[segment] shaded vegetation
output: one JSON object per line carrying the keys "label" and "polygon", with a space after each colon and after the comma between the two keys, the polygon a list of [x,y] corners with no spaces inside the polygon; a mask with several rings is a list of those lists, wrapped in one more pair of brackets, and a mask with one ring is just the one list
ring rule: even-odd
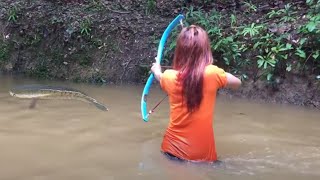
{"label": "shaded vegetation", "polygon": [[[206,29],[211,39],[211,46],[218,64],[226,68],[227,70],[239,75],[244,80],[251,78],[255,81],[262,78],[270,82],[278,82],[280,78],[285,78],[287,73],[296,73],[302,75],[320,75],[320,1],[312,1],[308,0],[303,3],[300,1],[284,4],[281,6],[274,8],[267,6],[262,9],[256,5],[248,2],[243,3],[240,10],[230,10],[219,11],[215,9],[192,6],[184,9],[186,13],[187,24],[196,24],[200,25]],[[172,42],[167,53],[175,47],[174,41]],[[170,55],[168,59],[172,59]]]}

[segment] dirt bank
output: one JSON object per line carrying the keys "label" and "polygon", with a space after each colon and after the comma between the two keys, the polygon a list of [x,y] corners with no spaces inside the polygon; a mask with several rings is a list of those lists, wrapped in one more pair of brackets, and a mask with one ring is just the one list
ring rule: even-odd
{"label": "dirt bank", "polygon": [[[69,80],[78,82],[101,83],[144,83],[149,74],[149,67],[157,52],[158,41],[167,25],[178,13],[183,12],[183,6],[201,6],[203,1],[156,1],[158,2],[140,0],[132,1],[80,0],[63,0],[59,1],[43,0],[39,1],[3,0],[0,3],[0,69],[2,73],[23,74],[39,78]],[[269,102],[284,103],[320,108],[320,100],[319,81],[315,81],[315,77],[311,75],[290,74],[285,77],[272,83],[259,80],[255,82],[250,78],[244,82],[244,86],[237,92],[223,90],[219,92],[231,96],[244,97],[254,99],[258,99]],[[202,6],[206,9],[216,8],[222,11],[238,8],[237,1],[217,1],[216,4]]]}

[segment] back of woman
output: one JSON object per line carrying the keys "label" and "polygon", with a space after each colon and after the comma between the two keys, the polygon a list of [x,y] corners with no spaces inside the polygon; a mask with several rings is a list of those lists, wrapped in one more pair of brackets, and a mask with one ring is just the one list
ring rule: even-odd
{"label": "back of woman", "polygon": [[172,70],[167,70],[164,72],[160,83],[163,90],[167,92],[169,96],[170,108],[170,122],[163,139],[162,147],[162,151],[173,155],[182,159],[208,161],[215,161],[217,158],[215,147],[213,132],[213,116],[216,96],[216,92],[219,88],[224,86],[226,82],[226,77],[224,71],[217,67],[209,64],[205,69],[203,81],[203,98],[198,109],[191,114],[184,103],[181,90],[182,88],[177,81],[178,71]]}
{"label": "back of woman", "polygon": [[213,129],[213,117],[217,90],[226,86],[231,83],[232,84],[240,85],[241,81],[217,66],[212,65],[213,61],[209,39],[207,34],[201,27],[193,25],[182,29],[178,37],[173,62],[173,69],[167,70],[162,74],[160,64],[154,64],[151,69],[155,76],[160,82],[162,89],[169,95],[170,111],[170,122],[163,139],[161,151],[165,153],[183,160],[204,161],[213,161],[217,160]]}

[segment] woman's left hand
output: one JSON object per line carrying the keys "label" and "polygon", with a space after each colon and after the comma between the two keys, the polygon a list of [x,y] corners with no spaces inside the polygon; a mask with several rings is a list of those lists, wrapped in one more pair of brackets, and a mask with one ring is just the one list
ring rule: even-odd
{"label": "woman's left hand", "polygon": [[151,70],[157,80],[160,81],[162,73],[161,69],[161,65],[158,63],[153,63],[152,68],[151,66]]}

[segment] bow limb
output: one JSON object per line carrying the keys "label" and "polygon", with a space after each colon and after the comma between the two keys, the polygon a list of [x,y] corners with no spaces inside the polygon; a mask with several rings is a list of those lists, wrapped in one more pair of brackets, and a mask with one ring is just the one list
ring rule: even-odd
{"label": "bow limb", "polygon": [[[156,62],[157,63],[161,64],[161,62],[163,54],[163,50],[167,39],[172,30],[176,27],[175,26],[179,24],[184,17],[183,15],[179,14],[168,26],[164,32],[162,36],[159,44],[157,53]],[[143,90],[142,96],[141,99],[141,112],[142,118],[146,123],[148,120],[148,118],[149,114],[147,108],[147,97],[155,75],[151,74],[148,79]]]}

